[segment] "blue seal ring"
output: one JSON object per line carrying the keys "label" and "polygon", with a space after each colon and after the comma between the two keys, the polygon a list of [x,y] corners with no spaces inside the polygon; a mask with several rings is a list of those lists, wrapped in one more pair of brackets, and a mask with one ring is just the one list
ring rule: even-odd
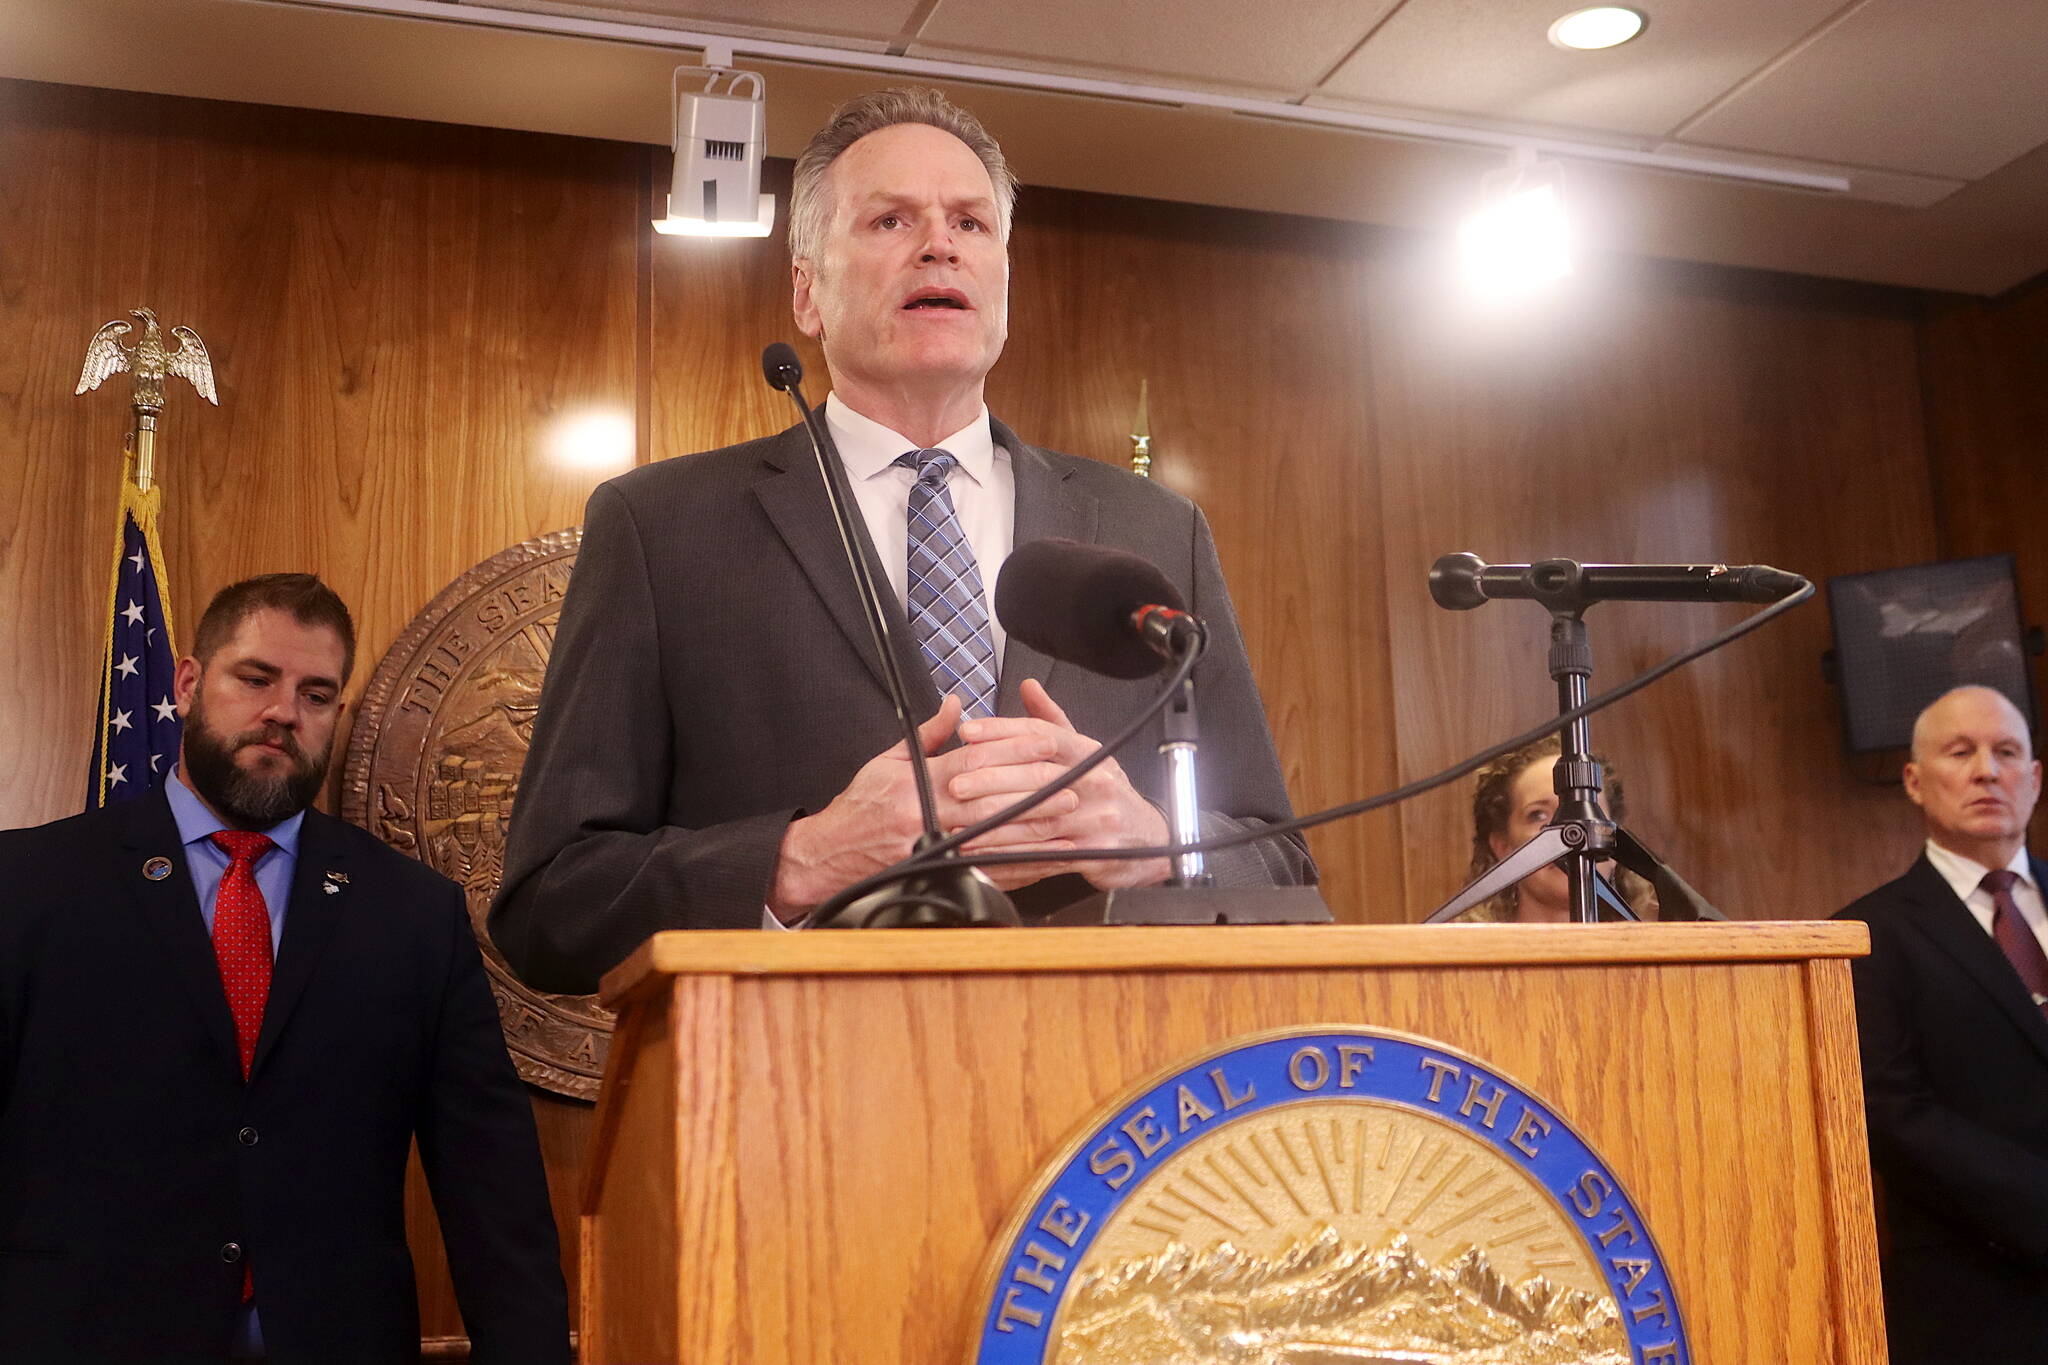
{"label": "blue seal ring", "polygon": [[[968,1359],[976,1365],[1043,1365],[1052,1350],[1057,1313],[1098,1232],[1128,1196],[1185,1147],[1216,1130],[1215,1122],[1183,1135],[1169,1121],[1184,1086],[1198,1089],[1220,1124],[1306,1101],[1351,1098],[1401,1106],[1454,1126],[1509,1158],[1555,1201],[1616,1299],[1621,1329],[1637,1365],[1690,1365],[1692,1358],[1670,1275],[1639,1210],[1591,1146],[1552,1109],[1510,1078],[1468,1054],[1413,1035],[1351,1026],[1323,1026],[1253,1035],[1176,1065],[1120,1097],[1089,1121],[1013,1218],[985,1277],[986,1297]],[[1459,1102],[1482,1087],[1486,1105]]]}

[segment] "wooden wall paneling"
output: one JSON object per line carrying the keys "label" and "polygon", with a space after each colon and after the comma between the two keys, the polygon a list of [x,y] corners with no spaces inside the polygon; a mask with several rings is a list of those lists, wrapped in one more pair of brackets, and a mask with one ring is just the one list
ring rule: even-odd
{"label": "wooden wall paneling", "polygon": [[[20,164],[50,169],[9,183],[10,251],[20,283],[6,292],[7,373],[35,386],[36,426],[20,418],[8,477],[46,483],[88,460],[106,468],[80,480],[111,510],[125,410],[118,381],[92,405],[65,406],[85,339],[97,322],[143,300],[202,331],[213,355],[223,404],[216,412],[181,392],[168,410],[164,434],[165,550],[178,620],[189,624],[214,589],[248,573],[299,567],[322,573],[352,605],[360,635],[358,693],[371,665],[414,613],[451,578],[509,543],[580,520],[582,498],[602,474],[559,468],[548,455],[553,418],[588,404],[633,410],[638,152],[622,145],[10,83],[8,133]],[[42,666],[80,714],[55,742],[84,756],[97,637],[84,639],[105,582],[97,546],[111,536],[111,511],[63,507],[35,551],[85,579],[62,603],[23,594],[35,615],[12,618],[23,639],[66,655]],[[32,796],[9,783],[10,823],[33,823],[74,809],[76,777],[52,772]],[[17,232],[41,237],[35,257],[12,249]]]}
{"label": "wooden wall paneling", "polygon": [[[130,419],[123,379],[84,399],[71,397],[93,329],[139,301],[140,263],[128,248],[131,198],[125,191],[149,160],[148,141],[103,139],[75,100],[52,101],[46,87],[0,81],[0,287],[0,827],[28,826],[78,809],[84,797],[101,636],[112,562],[122,443]],[[182,448],[190,428],[194,396],[188,392],[164,416],[161,438],[167,451]]]}
{"label": "wooden wall paneling", "polygon": [[[1337,224],[1032,189],[1021,199],[1014,243],[1011,341],[991,381],[991,406],[1028,440],[1127,467],[1140,382],[1148,380],[1154,478],[1200,503],[1210,521],[1295,807],[1305,813],[1394,783],[1375,457],[1366,405],[1362,230]],[[1327,885],[1396,891],[1400,865],[1398,825],[1385,817],[1323,827],[1310,838]],[[1331,904],[1360,906],[1364,898],[1338,897]]]}
{"label": "wooden wall paneling", "polygon": [[[1960,558],[2003,551],[2015,553],[2022,611],[2028,624],[2048,624],[2048,549],[2044,549],[2041,510],[2048,494],[2048,347],[2048,286],[2039,281],[1999,300],[1931,299],[1920,332],[1930,457],[1933,465],[1940,558]],[[2033,828],[2037,840],[2048,836],[2048,813],[2038,813]],[[2036,696],[2044,696],[2042,664],[2034,660]]]}
{"label": "wooden wall paneling", "polygon": [[[1444,613],[1429,600],[1423,576],[1437,554],[1466,548],[1495,563],[1567,555],[1584,560],[1767,562],[1824,576],[1912,560],[1932,550],[1932,508],[1922,447],[1910,301],[1896,294],[1677,268],[1611,265],[1544,309],[1486,324],[1456,308],[1445,276],[1421,253],[1388,252],[1375,279],[1373,376],[1387,502],[1387,576],[1403,778],[1413,778],[1556,712],[1545,664],[1548,618],[1530,603],[1491,604],[1473,613]],[[1632,827],[1723,910],[1741,919],[1825,915],[1890,876],[1910,857],[1913,822],[1896,791],[1857,785],[1840,754],[1834,701],[1818,670],[1829,637],[1824,605],[1817,603],[1594,719],[1595,747],[1627,772]],[[1615,604],[1589,614],[1600,689],[1739,618],[1745,608]],[[1412,803],[1405,816],[1411,912],[1420,913],[1461,884],[1470,849],[1469,783]]]}

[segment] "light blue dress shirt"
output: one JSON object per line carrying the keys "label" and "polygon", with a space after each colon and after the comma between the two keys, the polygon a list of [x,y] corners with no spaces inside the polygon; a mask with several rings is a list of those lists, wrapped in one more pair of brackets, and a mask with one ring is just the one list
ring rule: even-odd
{"label": "light blue dress shirt", "polygon": [[[229,855],[211,840],[211,834],[228,828],[185,784],[179,771],[174,767],[165,787],[209,938],[212,933],[218,887],[230,863]],[[278,846],[257,860],[253,874],[269,913],[273,959],[279,949],[304,814],[302,810],[263,832]]]}
{"label": "light blue dress shirt", "polygon": [[[213,929],[218,888],[230,864],[229,855],[211,840],[212,833],[229,828],[186,785],[175,767],[164,785],[209,938]],[[263,832],[277,846],[257,859],[253,874],[269,914],[273,960],[280,946],[304,813],[300,811]],[[230,1342],[230,1359],[259,1361],[266,1356],[256,1304],[253,1300],[239,1310]]]}

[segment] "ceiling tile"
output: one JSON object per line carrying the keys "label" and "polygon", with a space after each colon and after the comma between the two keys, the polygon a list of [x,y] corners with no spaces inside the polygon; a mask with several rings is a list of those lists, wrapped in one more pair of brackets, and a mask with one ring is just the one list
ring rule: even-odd
{"label": "ceiling tile", "polygon": [[1160,86],[1187,81],[1293,95],[1313,87],[1396,4],[1398,0],[1292,0],[1281,17],[1265,6],[1237,0],[1155,0],[1151,3],[1106,4],[1098,0],[1035,0],[1025,5],[996,0],[942,0],[910,50],[913,55],[1023,63]]}
{"label": "ceiling tile", "polygon": [[1410,0],[1323,85],[1322,93],[1380,105],[1662,137],[1793,44],[1839,8],[1842,0],[1637,0],[1649,21],[1642,35],[1625,45],[1599,52],[1567,51],[1547,41],[1551,22],[1584,4],[1582,0]]}
{"label": "ceiling tile", "polygon": [[2048,106],[2042,72],[2048,69],[2048,3],[2033,0],[1868,0],[1839,23],[1680,132],[1684,140],[1966,180],[1980,178],[2048,140]]}

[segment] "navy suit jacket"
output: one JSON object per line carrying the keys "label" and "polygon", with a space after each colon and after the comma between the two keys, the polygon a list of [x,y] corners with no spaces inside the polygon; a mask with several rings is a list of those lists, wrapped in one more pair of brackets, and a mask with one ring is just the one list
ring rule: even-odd
{"label": "navy suit jacket", "polygon": [[[350,825],[309,810],[304,821],[289,906],[251,1077],[243,1082],[228,1005],[167,800],[161,792],[35,829],[0,832],[0,1361],[221,1360],[249,1267],[271,1361],[417,1362],[420,1341],[413,1269],[405,1238],[403,1191],[409,1146],[417,1138],[477,1361],[567,1361],[566,1296],[529,1100],[511,1065],[459,888]],[[155,856],[170,859],[171,874],[154,881],[142,869]]]}
{"label": "navy suit jacket", "polygon": [[[795,815],[824,808],[866,762],[901,738],[807,435],[799,426],[771,438],[645,466],[601,485],[590,499],[583,546],[561,615],[508,837],[504,880],[491,914],[492,940],[524,978],[541,989],[584,993],[653,931],[675,928],[759,928],[784,832]],[[1054,536],[1124,549],[1156,563],[1210,627],[1210,646],[1197,670],[1204,835],[1252,828],[1292,813],[1206,519],[1186,497],[1102,463],[1027,446],[998,422],[993,435],[1013,461],[1016,545]],[[1136,716],[1160,682],[1112,680],[1054,660],[1011,636],[1005,649],[998,712],[1017,716],[1021,681],[1038,677],[1082,733],[1105,740]],[[1219,885],[1240,887],[1308,882],[1315,872],[1299,834],[1209,856]],[[1163,802],[1165,779],[1157,720],[1117,757],[1138,792]],[[890,604],[918,717],[935,712],[941,702],[898,602]],[[1015,898],[1024,913],[1053,910],[1090,890],[1069,875],[1024,888]]]}
{"label": "navy suit jacket", "polygon": [[[1924,1365],[1969,1360],[2048,1362],[2048,1024],[2008,960],[1924,855],[1901,877],[1853,903],[1839,915],[1869,924],[1873,952],[1853,966],[1873,1167],[1882,1182],[1889,1238],[1883,1269],[1893,1365]],[[2048,880],[2048,866],[2032,861],[2037,886]]]}

